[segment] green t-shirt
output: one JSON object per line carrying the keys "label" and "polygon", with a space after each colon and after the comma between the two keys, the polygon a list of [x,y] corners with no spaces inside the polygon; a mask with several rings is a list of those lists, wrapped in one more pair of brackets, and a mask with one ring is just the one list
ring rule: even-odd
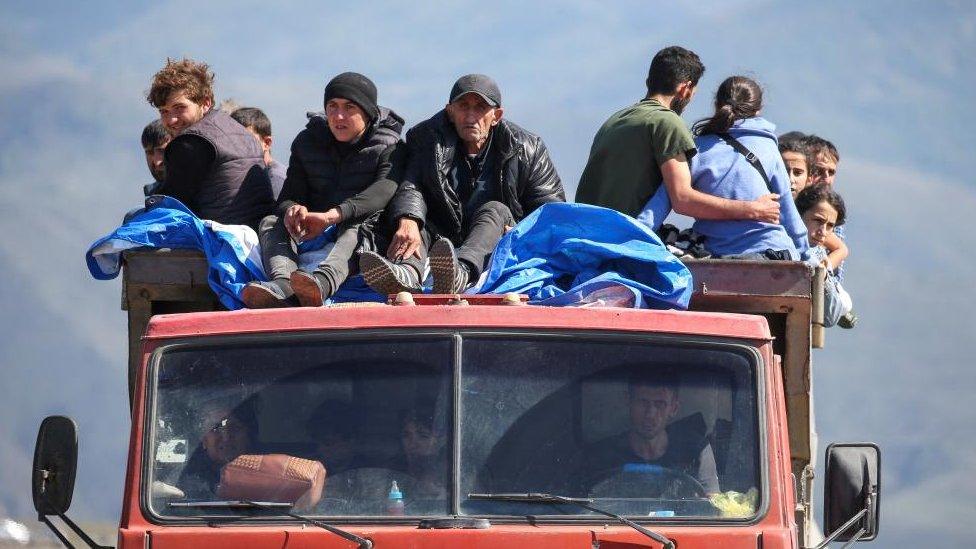
{"label": "green t-shirt", "polygon": [[599,130],[594,138],[588,161],[580,180],[575,197],[576,202],[591,204],[610,208],[635,217],[662,183],[660,164],[683,153],[688,160],[697,152],[692,135],[680,116],[654,99],[645,99],[612,115]]}

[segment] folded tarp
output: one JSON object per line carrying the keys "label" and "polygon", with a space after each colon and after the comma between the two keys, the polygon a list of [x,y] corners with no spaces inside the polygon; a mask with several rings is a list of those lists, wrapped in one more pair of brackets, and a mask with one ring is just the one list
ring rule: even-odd
{"label": "folded tarp", "polygon": [[[158,195],[147,198],[145,210],[135,214],[110,234],[93,243],[86,254],[89,271],[95,279],[104,280],[116,278],[121,269],[121,253],[127,249],[146,248],[195,249],[203,252],[208,262],[208,283],[222,304],[230,310],[244,308],[239,293],[248,282],[267,280],[262,265],[257,235],[250,227],[239,225],[225,225],[196,217],[187,207],[174,198]],[[303,243],[299,248],[300,267],[312,269],[322,260],[334,244],[335,230],[334,225],[316,239]],[[384,297],[374,292],[366,286],[361,277],[352,277],[329,302],[360,301],[384,301]]]}
{"label": "folded tarp", "polygon": [[671,254],[651,230],[631,217],[609,209],[582,204],[552,203],[543,206],[524,219],[505,235],[496,247],[485,280],[475,291],[482,294],[515,292],[529,295],[531,303],[546,305],[584,305],[589,303],[661,309],[671,308],[686,309],[693,290],[692,277],[687,267]]}

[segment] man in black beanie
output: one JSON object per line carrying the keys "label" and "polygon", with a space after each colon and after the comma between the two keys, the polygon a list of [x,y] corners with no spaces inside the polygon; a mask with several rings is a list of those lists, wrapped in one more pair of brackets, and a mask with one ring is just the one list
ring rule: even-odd
{"label": "man in black beanie", "polygon": [[[259,232],[264,267],[270,281],[250,283],[242,292],[242,300],[251,308],[279,307],[292,305],[321,306],[358,267],[355,255],[362,244],[372,242],[369,233],[377,213],[383,209],[396,191],[397,183],[390,178],[391,158],[399,143],[404,121],[390,109],[378,106],[376,87],[370,79],[358,73],[348,72],[334,77],[326,86],[324,96],[325,113],[310,113],[308,124],[293,141],[285,183],[278,198],[277,213],[262,220]],[[315,238],[331,225],[338,225],[335,244],[324,260],[307,271],[298,269],[297,243]]]}
{"label": "man in black beanie", "polygon": [[429,253],[435,293],[459,293],[477,281],[505,230],[546,202],[565,202],[565,192],[542,139],[504,118],[500,91],[493,79],[480,73],[460,77],[453,85],[446,108],[408,131],[406,142],[408,158],[399,188],[386,213],[393,224],[393,237],[385,258],[380,253],[362,252],[360,266],[367,283],[379,293],[419,292],[424,261],[428,254],[426,242],[433,241]]}

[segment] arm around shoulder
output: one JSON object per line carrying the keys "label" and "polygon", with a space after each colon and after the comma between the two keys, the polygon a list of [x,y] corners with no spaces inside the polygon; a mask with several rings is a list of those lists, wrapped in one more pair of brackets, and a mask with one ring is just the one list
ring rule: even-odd
{"label": "arm around shoulder", "polygon": [[757,220],[766,221],[770,218],[775,218],[773,222],[778,222],[779,216],[778,195],[770,194],[752,202],[741,201],[726,199],[701,192],[693,188],[688,161],[682,152],[660,164],[663,182],[667,191],[674,211],[680,214],[700,219],[729,220]]}

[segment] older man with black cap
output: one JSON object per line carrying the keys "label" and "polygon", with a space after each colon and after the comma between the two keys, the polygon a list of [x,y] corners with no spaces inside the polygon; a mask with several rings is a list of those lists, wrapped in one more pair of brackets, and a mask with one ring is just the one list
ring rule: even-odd
{"label": "older man with black cap", "polygon": [[[309,123],[294,140],[285,182],[278,199],[277,214],[262,219],[259,232],[264,268],[271,281],[250,283],[242,292],[242,300],[251,308],[279,307],[292,305],[321,306],[357,267],[355,256],[375,219],[375,215],[385,207],[396,190],[397,184],[390,176],[391,158],[398,145],[404,121],[394,111],[378,106],[376,85],[369,79],[359,73],[347,72],[334,77],[326,86],[324,96],[325,113],[309,113]],[[299,270],[297,263],[297,243],[320,236],[327,227],[339,224],[336,243],[323,262],[310,272]]]}
{"label": "older man with black cap", "polygon": [[406,140],[408,154],[398,191],[386,210],[394,231],[386,257],[374,252],[364,252],[360,259],[361,270],[368,284],[380,293],[419,292],[428,242],[433,241],[428,252],[435,293],[459,293],[478,280],[495,246],[508,228],[546,202],[565,202],[565,192],[542,139],[504,118],[501,93],[495,81],[485,75],[471,74],[462,77],[454,84],[446,108],[409,130]]}

